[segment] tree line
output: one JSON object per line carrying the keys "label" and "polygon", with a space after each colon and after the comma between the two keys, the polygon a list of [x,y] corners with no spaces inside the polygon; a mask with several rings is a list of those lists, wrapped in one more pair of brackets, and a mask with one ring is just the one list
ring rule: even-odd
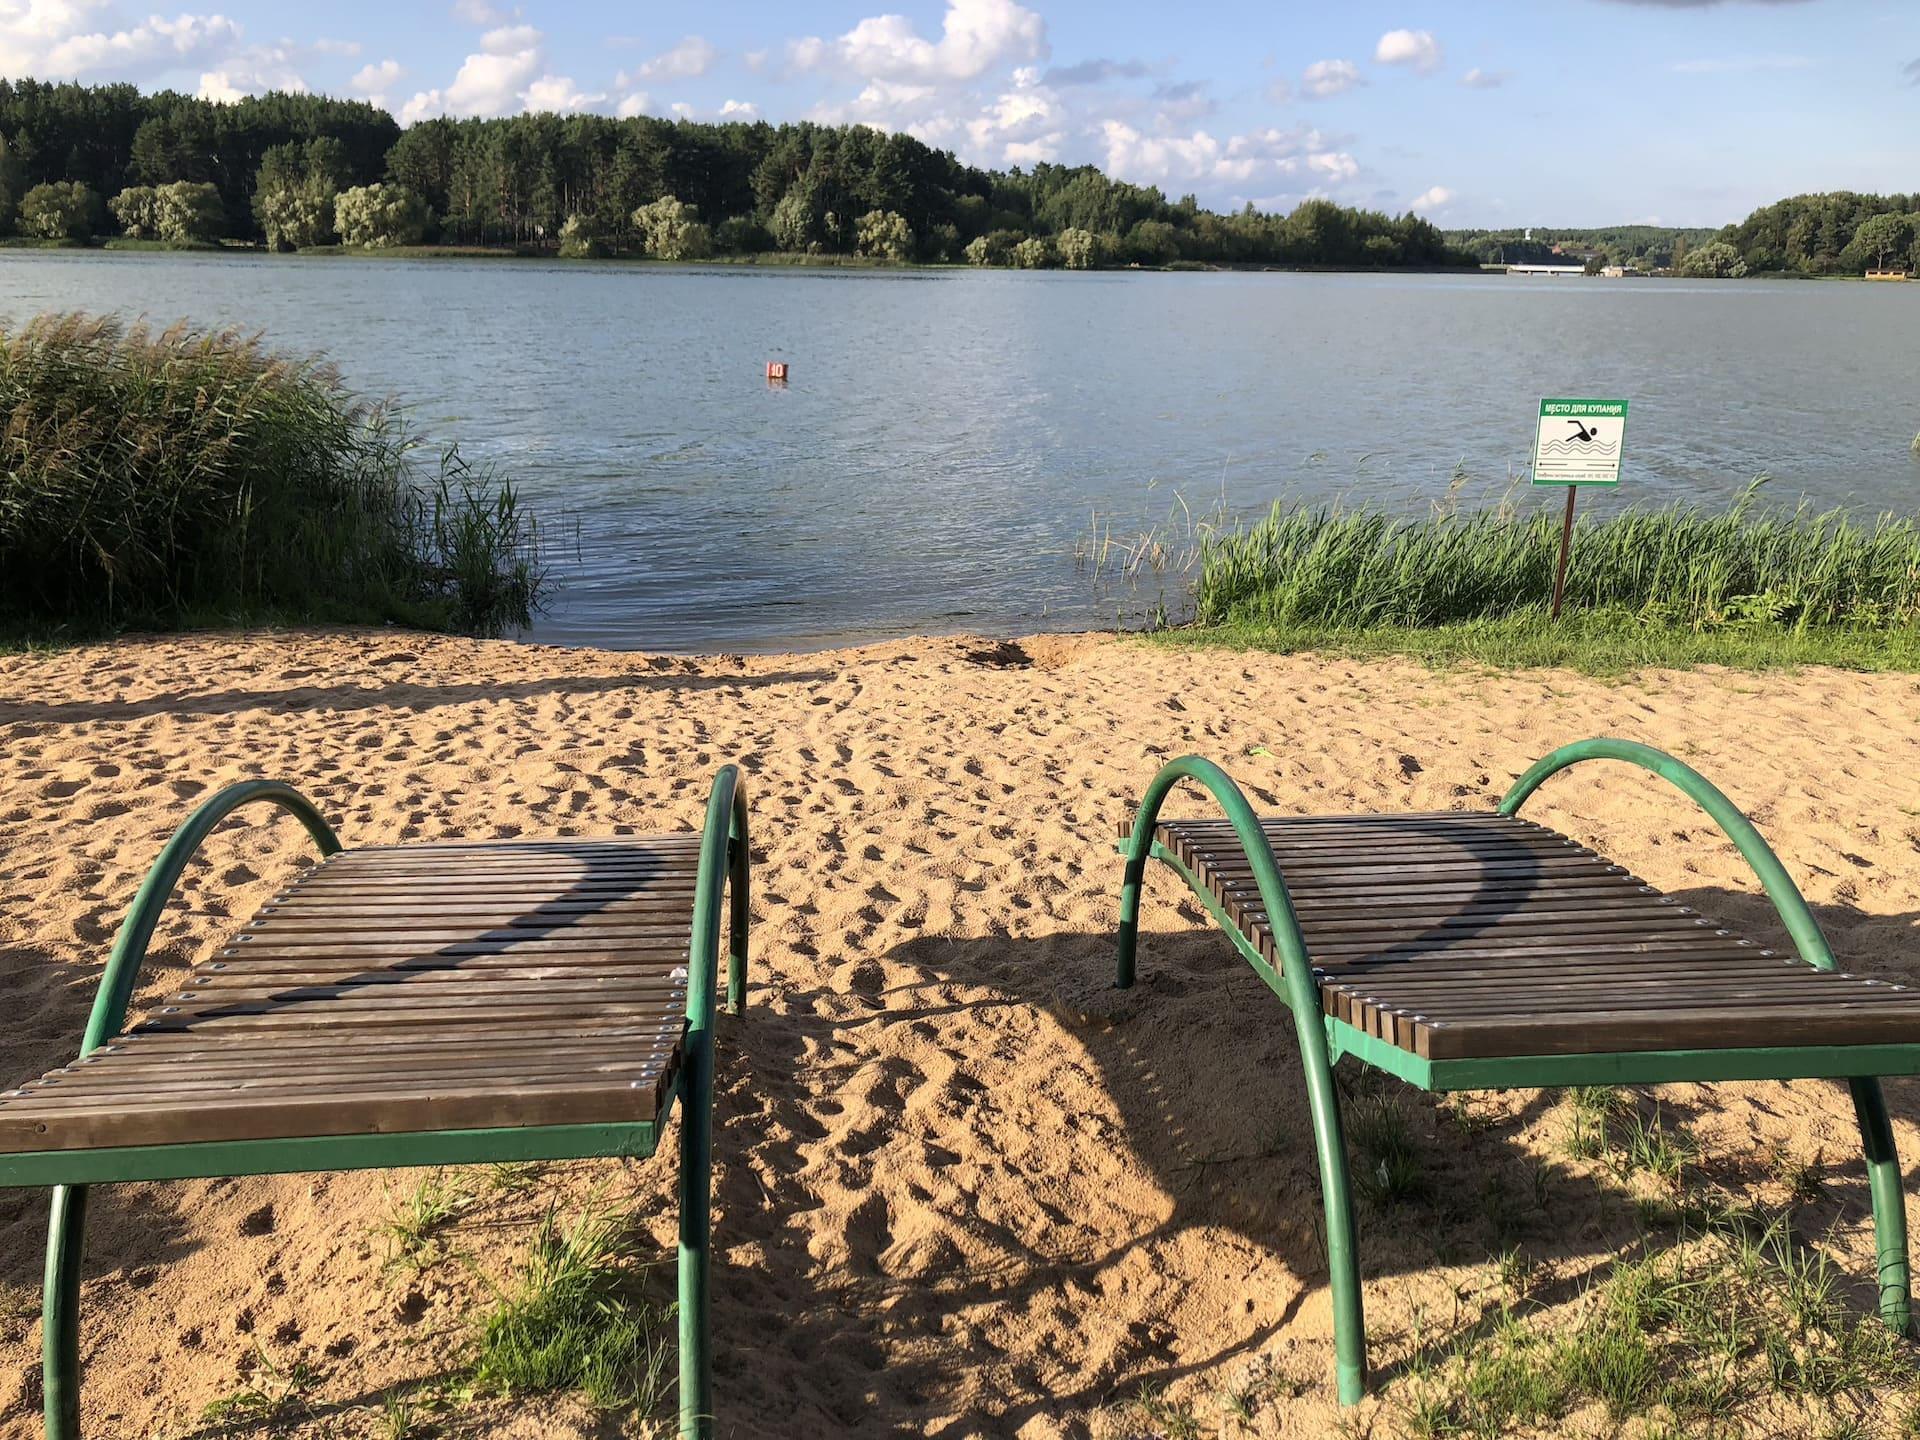
{"label": "tree line", "polygon": [[1672,271],[1690,277],[1725,278],[1765,274],[1814,275],[1859,275],[1870,269],[1901,269],[1920,274],[1920,194],[1866,194],[1844,191],[1799,195],[1756,209],[1743,221],[1714,230],[1675,227],[1627,226],[1597,229],[1457,230],[1447,232],[1448,242],[1488,264],[1547,263],[1564,258],[1568,252],[1593,254],[1599,263]]}
{"label": "tree line", "polygon": [[1842,191],[1790,197],[1753,211],[1744,221],[1723,228],[1716,240],[1734,251],[1749,273],[1859,274],[1868,269],[1906,269],[1920,273],[1920,194],[1866,194]]}
{"label": "tree line", "polygon": [[1434,267],[1472,263],[1428,220],[1308,200],[1288,214],[1205,211],[1191,194],[1171,202],[1160,189],[1115,181],[1091,165],[982,170],[908,136],[860,127],[529,114],[499,119],[432,119],[402,130],[388,113],[366,103],[278,93],[224,104],[122,84],[87,86],[0,80],[0,232],[79,240],[111,233],[172,243],[254,243],[287,250],[327,244],[396,245],[432,242],[588,255],[641,252],[669,259],[769,252],[1025,266],[1228,264],[1351,267]]}
{"label": "tree line", "polygon": [[1500,229],[1459,229],[1446,231],[1449,242],[1467,252],[1483,265],[1565,263],[1569,254],[1594,257],[1598,264],[1649,270],[1666,269],[1685,256],[1688,249],[1713,239],[1717,231],[1710,227],[1666,227],[1650,225],[1627,225],[1606,227],[1570,228],[1539,227]]}

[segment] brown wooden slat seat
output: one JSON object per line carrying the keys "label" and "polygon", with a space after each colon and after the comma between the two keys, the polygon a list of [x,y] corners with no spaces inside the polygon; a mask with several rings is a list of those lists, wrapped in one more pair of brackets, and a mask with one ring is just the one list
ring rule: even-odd
{"label": "brown wooden slat seat", "polygon": [[[1433,1060],[1745,1047],[1920,1043],[1920,990],[1842,972],[1817,972],[1789,953],[1768,949],[1689,909],[1594,852],[1543,825],[1494,813],[1443,812],[1397,816],[1280,817],[1261,820],[1297,913],[1326,1013],[1417,1056]],[[1227,820],[1160,821],[1153,838],[1197,877],[1248,941],[1276,968],[1280,963],[1248,862]]]}
{"label": "brown wooden slat seat", "polygon": [[368,847],[336,853],[308,870],[134,1026],[88,1056],[0,1096],[0,1154],[134,1145],[648,1121],[658,1114],[676,1073],[687,1005],[688,953],[700,835]]}

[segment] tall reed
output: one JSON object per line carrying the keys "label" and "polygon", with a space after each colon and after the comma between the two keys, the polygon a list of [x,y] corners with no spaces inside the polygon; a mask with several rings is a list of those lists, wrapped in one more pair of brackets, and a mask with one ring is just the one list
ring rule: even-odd
{"label": "tall reed", "polygon": [[535,524],[508,481],[464,463],[456,450],[424,451],[395,409],[355,397],[319,357],[287,357],[236,330],[152,329],[70,312],[43,315],[0,342],[0,621],[87,627],[259,617],[386,620],[490,634],[529,623],[546,586]]}
{"label": "tall reed", "polygon": [[[1920,529],[1913,519],[1884,515],[1864,523],[1842,512],[1763,506],[1755,486],[1731,507],[1716,511],[1693,505],[1631,509],[1582,519],[1576,527],[1566,591],[1569,608],[1635,615],[1654,624],[1700,628],[1749,623],[1878,629],[1920,625]],[[1551,591],[1561,523],[1556,506],[1525,515],[1504,507],[1401,519],[1375,509],[1281,505],[1257,523],[1206,539],[1195,586],[1195,617],[1203,624],[1239,623],[1336,629],[1417,628],[1508,616],[1544,608]]]}

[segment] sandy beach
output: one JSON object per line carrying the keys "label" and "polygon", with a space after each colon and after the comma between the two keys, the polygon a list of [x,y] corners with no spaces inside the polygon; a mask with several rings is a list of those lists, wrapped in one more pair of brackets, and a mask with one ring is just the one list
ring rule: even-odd
{"label": "sandy beach", "polygon": [[[714,768],[740,761],[754,823],[756,980],[746,1017],[722,1024],[716,1118],[715,1338],[722,1433],[749,1437],[1151,1435],[1125,1404],[1147,1386],[1220,1425],[1222,1394],[1258,1391],[1248,1435],[1337,1434],[1316,1173],[1289,1016],[1165,873],[1151,882],[1137,988],[1111,989],[1118,872],[1113,829],[1161,761],[1193,751],[1223,762],[1262,808],[1291,813],[1490,807],[1526,764],[1566,740],[1611,733],[1667,748],[1726,788],[1781,853],[1849,969],[1920,981],[1920,677],[1656,672],[1613,683],[1557,672],[1436,674],[1410,663],[1173,650],[1096,637],[914,639],[810,655],[688,659],[360,631],[165,637],[0,659],[0,1083],[39,1074],[72,1056],[106,949],[147,865],[197,798],[244,776],[286,777],[317,801],[347,843],[681,829],[698,823]],[[282,1434],[380,1435],[385,1393],[457,1372],[488,1284],[508,1277],[550,1201],[571,1214],[594,1198],[635,1210],[668,1258],[675,1175],[667,1155],[648,1163],[554,1165],[538,1184],[474,1190],[433,1264],[395,1267],[381,1227],[421,1177],[399,1172],[119,1187],[96,1192],[83,1303],[90,1435],[226,1433],[200,1417],[211,1402],[300,1374],[303,1400]],[[1342,1083],[1405,1109],[1430,1183],[1424,1200],[1357,1210],[1372,1354],[1387,1389],[1354,1416],[1355,1434],[1396,1434],[1394,1389],[1414,1353],[1463,1332],[1501,1299],[1490,1190],[1513,1195],[1545,1325],[1640,1234],[1633,1182],[1568,1154],[1558,1097],[1522,1091],[1447,1105],[1347,1065]],[[1850,1301],[1871,1309],[1872,1244],[1853,1113],[1841,1085],[1663,1086],[1657,1098],[1727,1184],[1767,1197],[1781,1155],[1807,1162],[1827,1184],[1800,1223],[1844,1264]],[[1676,794],[1621,766],[1590,766],[1551,782],[1528,811],[1756,938],[1779,935],[1739,856]],[[297,824],[236,822],[213,838],[162,927],[137,1004],[160,994],[311,857]],[[36,1434],[43,1193],[0,1192],[0,1436]],[[597,1436],[604,1422],[579,1401],[472,1397],[427,1417],[449,1435]],[[1920,1162],[1920,1083],[1888,1085],[1907,1174]]]}

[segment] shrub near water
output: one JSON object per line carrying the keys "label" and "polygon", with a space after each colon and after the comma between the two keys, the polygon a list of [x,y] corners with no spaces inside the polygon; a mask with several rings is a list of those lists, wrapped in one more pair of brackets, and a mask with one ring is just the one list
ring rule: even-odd
{"label": "shrub near water", "polygon": [[[1703,629],[1750,624],[1894,631],[1920,624],[1920,526],[1888,515],[1863,524],[1841,513],[1761,508],[1750,489],[1739,503],[1717,514],[1694,506],[1629,510],[1578,524],[1565,596],[1569,609],[1626,614],[1655,626]],[[1196,618],[1203,624],[1246,624],[1356,631],[1384,627],[1423,628],[1507,617],[1544,608],[1551,593],[1561,518],[1547,509],[1522,518],[1503,508],[1404,519],[1371,510],[1281,506],[1255,525],[1206,540],[1195,595]]]}
{"label": "shrub near water", "polygon": [[278,356],[238,332],[152,331],[79,315],[52,315],[0,339],[0,621],[17,626],[171,624],[265,616],[399,622],[489,634],[529,623],[544,590],[533,523],[508,482],[467,466],[453,449],[427,459],[392,410],[355,399],[324,362]]}

